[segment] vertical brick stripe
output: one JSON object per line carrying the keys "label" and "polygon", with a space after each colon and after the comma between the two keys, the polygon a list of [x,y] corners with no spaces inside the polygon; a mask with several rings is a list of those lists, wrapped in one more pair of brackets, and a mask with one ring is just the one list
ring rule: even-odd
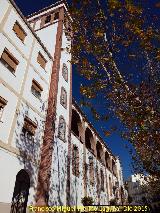
{"label": "vertical brick stripe", "polygon": [[55,123],[56,111],[57,96],[58,86],[59,73],[60,63],[61,52],[62,38],[63,27],[64,13],[64,8],[61,8],[59,14],[59,21],[57,30],[56,41],[56,45],[55,49],[54,60],[52,70],[50,86],[48,102],[48,106],[46,120],[45,125],[44,138],[41,151],[41,158],[39,171],[38,176],[38,182],[37,189],[36,202],[37,206],[40,206],[47,205],[48,199],[49,194],[48,196],[50,182],[51,166],[52,162],[53,144],[55,130],[53,127],[53,123]]}

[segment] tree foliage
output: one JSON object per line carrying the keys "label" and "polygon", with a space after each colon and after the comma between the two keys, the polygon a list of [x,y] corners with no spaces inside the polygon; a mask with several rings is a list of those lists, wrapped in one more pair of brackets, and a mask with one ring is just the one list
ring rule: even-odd
{"label": "tree foliage", "polygon": [[[140,4],[130,0],[120,1],[116,0],[100,1],[92,1],[88,0],[78,1],[73,0],[70,8],[70,12],[73,19],[72,26],[73,38],[72,47],[71,51],[72,55],[72,63],[76,64],[78,71],[86,79],[84,85],[81,85],[80,92],[84,97],[82,103],[86,106],[90,107],[96,119],[108,117],[108,113],[116,115],[124,126],[122,136],[134,145],[137,154],[133,156],[136,166],[138,166],[138,170],[144,170],[155,177],[160,176],[160,83],[160,47],[158,46],[160,38],[158,26],[159,18],[153,13],[145,7],[145,2]],[[93,104],[95,98],[103,105],[106,110],[106,114],[101,115]],[[110,135],[109,131],[106,131],[106,136]],[[157,3],[154,8],[159,8]]]}

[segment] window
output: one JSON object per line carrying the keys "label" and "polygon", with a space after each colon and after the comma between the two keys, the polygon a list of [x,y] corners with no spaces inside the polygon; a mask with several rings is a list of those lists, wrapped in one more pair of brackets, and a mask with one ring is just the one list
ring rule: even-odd
{"label": "window", "polygon": [[5,105],[6,107],[7,101],[5,99],[0,96],[0,122],[2,120],[2,116]]}
{"label": "window", "polygon": [[11,54],[7,48],[5,48],[1,56],[1,59],[0,60],[6,68],[7,68],[13,73],[15,73],[15,71],[19,62],[13,55],[14,54]]}
{"label": "window", "polygon": [[72,150],[72,174],[78,177],[79,175],[79,151],[77,146],[73,145]]}
{"label": "window", "polygon": [[56,12],[54,15],[54,20],[57,20],[59,17],[59,12]]}
{"label": "window", "polygon": [[68,83],[68,69],[66,64],[64,63],[63,62],[62,75],[66,82],[67,81]]}
{"label": "window", "polygon": [[58,133],[58,137],[65,142],[66,128],[66,123],[63,117],[64,116],[60,116],[59,120]]}
{"label": "window", "polygon": [[93,158],[89,158],[89,167],[90,181],[91,185],[95,184],[94,183],[94,169]]}
{"label": "window", "polygon": [[101,190],[104,191],[104,175],[102,170],[100,171],[101,177]]}
{"label": "window", "polygon": [[25,135],[26,133],[30,135],[30,136],[34,136],[35,135],[36,127],[37,129],[37,124],[30,119],[30,118],[26,116],[24,119],[24,123],[22,131]]}
{"label": "window", "polygon": [[39,99],[41,98],[41,93],[43,90],[43,89],[37,81],[33,79],[32,82],[31,91],[34,96]]}
{"label": "window", "polygon": [[45,24],[49,23],[51,20],[51,15],[48,15],[45,20]]}
{"label": "window", "polygon": [[65,89],[64,88],[63,86],[61,89],[61,94],[60,101],[61,105],[65,107],[66,109],[67,107],[67,93]]}
{"label": "window", "polygon": [[13,30],[19,39],[23,42],[24,42],[25,38],[27,35],[23,29],[17,21],[16,21],[13,27]]}
{"label": "window", "polygon": [[39,52],[38,54],[37,61],[44,70],[47,62],[43,55]]}

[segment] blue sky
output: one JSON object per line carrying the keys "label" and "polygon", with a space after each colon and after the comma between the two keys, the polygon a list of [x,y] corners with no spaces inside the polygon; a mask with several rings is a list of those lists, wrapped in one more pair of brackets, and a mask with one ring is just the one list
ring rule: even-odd
{"label": "blue sky", "polygon": [[[86,115],[87,115],[88,119],[94,126],[100,134],[104,139],[107,145],[112,151],[114,155],[118,155],[120,158],[122,164],[124,177],[125,179],[131,175],[132,174],[131,167],[131,157],[128,151],[125,147],[126,142],[122,139],[118,133],[119,132],[114,132],[111,136],[107,137],[104,136],[101,128],[102,126],[107,129],[109,126],[117,124],[120,125],[119,121],[115,118],[112,118],[108,121],[104,123],[105,122],[99,121],[101,122],[96,122],[92,117],[89,111],[89,110],[84,108],[83,110]],[[56,1],[54,0],[40,0],[36,1],[30,0],[15,0],[16,3],[24,15],[26,16],[47,6],[54,3]],[[73,68],[73,96],[75,100],[79,101],[80,99],[79,89],[80,83],[84,81],[83,80],[82,78],[78,76],[77,72]],[[149,1],[145,1],[145,7],[149,10],[153,10],[154,14],[158,14],[159,10],[155,10],[154,7],[155,3],[159,2],[157,1],[151,0]],[[130,64],[126,64],[128,65],[125,65],[125,70],[126,69],[130,68]],[[124,61],[123,57],[121,60]],[[124,64],[120,65],[123,66],[123,65]]]}

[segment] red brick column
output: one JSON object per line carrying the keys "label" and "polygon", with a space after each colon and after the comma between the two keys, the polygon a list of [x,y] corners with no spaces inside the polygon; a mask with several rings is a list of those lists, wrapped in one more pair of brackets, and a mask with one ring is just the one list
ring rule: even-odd
{"label": "red brick column", "polygon": [[64,16],[64,8],[60,8],[59,15],[59,21],[57,31],[56,40],[56,44],[54,56],[54,60],[52,70],[50,85],[48,102],[48,106],[45,125],[44,137],[42,146],[41,151],[41,158],[38,176],[37,192],[36,197],[36,205],[39,206],[43,206],[48,204],[50,180],[50,176],[51,170],[53,148],[54,133],[55,131],[54,126],[56,114],[57,93],[58,89],[59,70],[60,66],[61,49],[62,41],[63,24]]}

